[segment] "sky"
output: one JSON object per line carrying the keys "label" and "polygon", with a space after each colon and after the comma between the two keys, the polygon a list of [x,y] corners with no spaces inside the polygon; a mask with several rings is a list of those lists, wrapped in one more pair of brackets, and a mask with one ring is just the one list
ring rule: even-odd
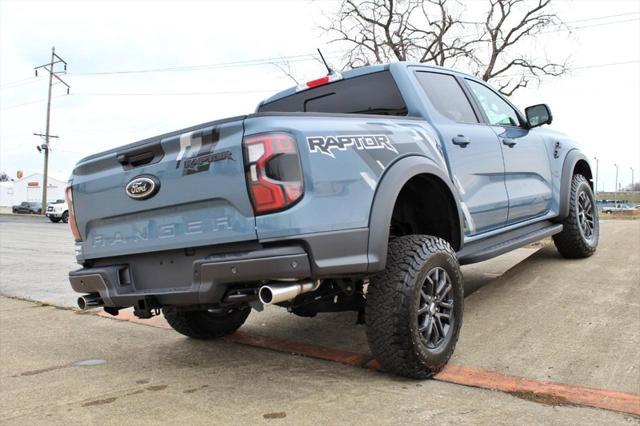
{"label": "sky", "polygon": [[[68,65],[67,75],[61,75],[71,86],[70,96],[59,83],[53,87],[51,133],[60,137],[52,140],[50,175],[66,181],[75,163],[84,156],[161,133],[216,119],[253,112],[259,101],[296,83],[273,63],[283,66],[283,58],[288,58],[291,74],[301,83],[325,75],[325,69],[314,57],[315,48],[320,47],[330,63],[339,61],[346,47],[330,42],[331,37],[318,28],[339,7],[336,1],[291,0],[287,1],[41,1],[0,0],[0,169],[15,178],[17,169],[28,174],[42,171],[43,157],[35,148],[41,141],[33,133],[45,133],[47,85],[46,72],[34,77],[33,68],[49,61],[52,45]],[[551,57],[568,58],[574,71],[560,78],[549,78],[518,91],[511,100],[521,108],[541,102],[549,104],[555,117],[552,127],[573,137],[590,158],[599,158],[599,190],[614,190],[615,164],[619,164],[619,181],[624,187],[631,182],[631,166],[635,169],[635,180],[640,181],[640,1],[554,0],[554,9],[573,30],[553,32],[538,36],[526,48]],[[485,7],[482,0],[464,2],[466,17]]]}

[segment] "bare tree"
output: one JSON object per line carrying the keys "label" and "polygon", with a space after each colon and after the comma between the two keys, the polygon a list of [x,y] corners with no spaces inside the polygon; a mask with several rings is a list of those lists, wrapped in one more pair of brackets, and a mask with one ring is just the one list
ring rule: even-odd
{"label": "bare tree", "polygon": [[459,16],[452,16],[446,7],[448,0],[425,0],[421,1],[397,0],[344,0],[335,19],[322,28],[337,37],[333,40],[344,42],[351,48],[347,55],[345,67],[354,67],[386,62],[412,60],[422,62],[431,62],[442,66],[460,57],[468,57],[471,47],[476,41],[465,41],[458,37],[447,37],[458,27],[464,26]]}
{"label": "bare tree", "polygon": [[497,81],[497,87],[503,94],[510,95],[519,88],[524,87],[532,80],[538,80],[545,75],[559,76],[567,72],[566,63],[556,63],[521,54],[526,43],[547,29],[562,24],[561,20],[549,10],[550,0],[486,0],[488,9],[478,21],[463,21],[461,4],[450,0],[344,0],[334,19],[324,29],[335,37],[332,41],[345,43],[349,49],[345,57],[345,68],[395,61],[415,61],[450,67],[465,67],[486,81]]}
{"label": "bare tree", "polygon": [[300,84],[298,80],[294,75],[290,61],[283,57],[278,61],[270,62],[270,64],[276,67],[280,71],[288,78],[292,80],[296,85]]}
{"label": "bare tree", "polygon": [[634,182],[626,187],[625,190],[625,191],[636,192],[640,192],[640,182]]}
{"label": "bare tree", "polygon": [[[269,62],[269,64],[275,67],[286,77],[292,81],[295,85],[299,86],[300,84],[299,72],[294,65],[291,64],[294,62],[300,62],[303,60],[292,60],[285,57],[281,57],[280,59],[275,61]],[[319,64],[324,68],[325,64],[319,55],[313,55],[311,59]],[[306,57],[304,60],[308,60]]]}
{"label": "bare tree", "polygon": [[[480,65],[475,73],[485,81],[499,80],[496,88],[505,95],[510,96],[519,88],[526,87],[529,81],[535,80],[539,82],[542,76],[559,76],[568,72],[566,60],[561,63],[557,63],[544,59],[535,58],[525,54],[524,43],[542,33],[550,27],[556,28],[564,25],[558,16],[549,10],[550,0],[538,0],[534,2],[528,2],[524,0],[489,0],[489,9],[483,24],[485,31],[482,37],[482,41],[486,48],[475,54],[476,63]],[[486,57],[487,61],[479,60],[482,56]]]}

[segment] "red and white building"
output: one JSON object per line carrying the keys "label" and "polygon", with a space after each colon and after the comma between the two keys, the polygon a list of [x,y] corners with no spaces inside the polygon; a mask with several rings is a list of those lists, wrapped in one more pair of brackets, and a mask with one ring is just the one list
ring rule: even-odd
{"label": "red and white building", "polygon": [[[24,201],[42,201],[42,196],[43,174],[39,173],[35,173],[24,177],[18,180],[6,182],[0,182],[0,207],[8,207],[19,204]],[[48,202],[54,201],[58,199],[64,199],[65,195],[66,182],[54,178],[49,175],[48,182],[47,198]]]}

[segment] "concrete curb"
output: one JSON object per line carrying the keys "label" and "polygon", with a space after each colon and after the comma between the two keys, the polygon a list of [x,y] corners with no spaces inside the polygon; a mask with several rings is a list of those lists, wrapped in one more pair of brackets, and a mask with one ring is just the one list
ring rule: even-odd
{"label": "concrete curb", "polygon": [[[450,365],[434,376],[433,380],[507,393],[520,398],[548,405],[568,405],[597,408],[640,416],[640,395],[605,389],[597,389],[553,382],[536,380],[479,369]],[[225,337],[224,341],[265,349],[371,369],[380,370],[380,364],[368,355],[334,349],[321,346],[250,334],[238,331],[232,335]],[[137,319],[131,310],[123,310],[116,318],[101,311],[97,315],[106,318],[126,321],[166,329],[171,328],[161,315],[145,320]]]}

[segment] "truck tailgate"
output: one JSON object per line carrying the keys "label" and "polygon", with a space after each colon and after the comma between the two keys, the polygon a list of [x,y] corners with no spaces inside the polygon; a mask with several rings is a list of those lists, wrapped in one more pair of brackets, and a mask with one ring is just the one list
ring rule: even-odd
{"label": "truck tailgate", "polygon": [[72,177],[73,199],[77,224],[84,241],[82,245],[82,256],[87,259],[127,254],[256,240],[255,220],[246,187],[242,154],[243,116],[233,119],[213,122],[149,139],[117,149],[88,157],[78,164]]}

